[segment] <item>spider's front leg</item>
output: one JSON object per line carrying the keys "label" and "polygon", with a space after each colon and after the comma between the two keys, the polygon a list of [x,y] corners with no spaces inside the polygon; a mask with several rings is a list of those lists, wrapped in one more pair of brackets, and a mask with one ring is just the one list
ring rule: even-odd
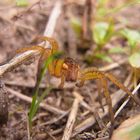
{"label": "spider's front leg", "polygon": [[42,41],[48,41],[50,43],[51,47],[52,48],[44,48],[44,47],[40,45],[36,45],[28,47],[24,47],[20,49],[16,50],[16,53],[21,53],[31,50],[36,50],[40,52],[42,57],[42,59],[46,59],[52,54],[56,53],[57,52],[59,48],[58,44],[56,40],[50,37],[44,36],[39,36],[35,39],[37,40],[38,39]]}
{"label": "spider's front leg", "polygon": [[52,54],[56,53],[59,49],[59,46],[56,40],[51,37],[43,36],[38,36],[34,39],[37,40],[38,40],[42,42],[43,41],[48,41],[49,42],[51,46],[51,51],[52,49],[51,54]]}
{"label": "spider's front leg", "polygon": [[46,49],[41,46],[38,45],[34,46],[24,47],[16,50],[16,54],[18,54],[26,52],[30,50],[34,50],[39,51],[40,54],[42,54],[45,50]]}

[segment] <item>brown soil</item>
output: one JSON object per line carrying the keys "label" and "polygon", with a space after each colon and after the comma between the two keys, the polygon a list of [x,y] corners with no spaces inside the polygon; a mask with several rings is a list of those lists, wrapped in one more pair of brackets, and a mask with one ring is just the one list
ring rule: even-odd
{"label": "brown soil", "polygon": [[[33,4],[32,2],[28,7],[21,8],[16,6],[12,4],[0,4],[0,64],[2,65],[10,60],[15,54],[15,50],[23,47],[27,45],[38,35],[43,33],[45,29],[46,25],[52,9],[55,4],[55,0],[49,1],[41,0],[40,5],[36,4],[33,8],[29,9]],[[31,136],[33,140],[61,140],[63,135],[64,130],[67,122],[68,115],[67,111],[71,109],[74,99],[73,92],[76,91],[84,97],[84,101],[90,106],[97,109],[97,112],[101,108],[98,101],[98,93],[97,86],[96,82],[92,81],[87,81],[82,88],[78,88],[68,83],[63,90],[57,90],[57,83],[54,79],[54,88],[51,92],[45,99],[43,102],[48,104],[59,109],[60,110],[65,112],[65,115],[60,114],[46,111],[45,109],[39,108],[34,120],[32,129]],[[87,67],[93,66],[98,67],[102,67],[110,64],[101,60],[94,60],[94,62],[89,65],[84,60],[83,55],[89,54],[92,50],[94,46],[93,44],[87,44],[91,46],[89,46],[85,49],[84,47],[78,48],[83,45],[80,39],[76,37],[76,36],[71,27],[70,22],[70,13],[81,18],[84,10],[84,5],[80,4],[73,3],[72,4],[70,0],[66,1],[62,9],[62,13],[57,22],[55,31],[53,36],[58,42],[60,46],[60,50],[64,51],[66,56],[76,59],[82,68]],[[28,125],[28,113],[30,105],[26,100],[22,100],[14,95],[8,91],[9,98],[8,103],[8,121],[1,126],[0,133],[0,140],[28,140],[28,133],[27,129]],[[32,97],[33,96],[34,86],[36,76],[37,66],[37,59],[32,59],[28,66],[27,63],[23,64],[11,71],[7,73],[5,73],[2,79],[6,86],[7,87],[19,93]],[[140,9],[140,5],[136,5],[128,8],[116,14],[116,23],[118,23],[120,19],[124,19],[128,21],[128,27],[139,30],[140,20],[139,13]],[[91,140],[99,138],[103,140],[109,139],[108,135],[108,131],[103,133],[103,129],[100,129],[98,124],[94,123],[70,139],[77,140]],[[131,116],[134,116],[140,112],[139,107],[131,100],[127,105],[120,114],[115,120],[115,129],[125,120]],[[110,71],[123,83],[126,80],[131,70],[131,69],[128,63],[124,63],[124,64]],[[76,122],[73,127],[75,128],[81,123],[88,118],[92,117],[94,115],[84,107],[80,105],[78,109],[78,113],[76,117]],[[110,55],[115,62],[121,59],[125,59],[126,55]],[[115,93],[118,89],[110,82],[108,82],[109,89],[110,93]],[[113,44],[118,44],[123,42],[125,44],[124,40],[116,39],[108,43],[107,47]],[[44,78],[41,88],[40,94],[44,91],[46,83],[46,78]],[[122,99],[115,107],[114,111],[123,103],[124,99]],[[106,125],[110,118],[107,116],[102,119]],[[80,0],[77,2],[82,3]],[[75,133],[74,129],[73,134]]]}

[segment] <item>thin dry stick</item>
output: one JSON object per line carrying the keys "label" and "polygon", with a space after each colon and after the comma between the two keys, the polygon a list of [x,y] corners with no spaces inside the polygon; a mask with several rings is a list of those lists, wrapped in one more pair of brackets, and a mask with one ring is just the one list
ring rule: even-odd
{"label": "thin dry stick", "polygon": [[[52,106],[45,103],[40,103],[40,105],[39,106],[44,109],[55,114],[65,114],[66,112],[54,107],[52,107]],[[7,87],[7,91],[19,98],[27,102],[31,103],[32,102],[32,98],[22,94],[23,93],[20,93],[12,89]]]}
{"label": "thin dry stick", "polygon": [[[0,76],[1,76],[6,72],[12,69],[20,64],[24,61],[31,57],[31,56],[35,56],[39,54],[39,52],[34,50],[32,51],[30,50],[26,52],[18,55],[16,56],[8,62],[5,64],[0,66]],[[50,17],[49,18],[48,23],[44,32],[44,36],[51,36],[53,35],[56,24],[56,22],[61,12],[61,2],[59,1],[58,0],[55,4],[55,5],[53,9]]]}
{"label": "thin dry stick", "polygon": [[[39,126],[40,127],[47,125],[50,125],[55,123],[61,120],[65,117],[68,116],[69,112],[70,111],[66,111],[65,114],[60,115],[58,118],[51,118],[51,120],[43,123],[40,123]],[[34,122],[36,118],[34,118],[33,120]]]}
{"label": "thin dry stick", "polygon": [[90,127],[93,126],[94,123],[95,125],[96,121],[93,115],[92,116],[88,118],[81,123],[75,127],[73,132],[72,137],[74,137],[78,134]]}
{"label": "thin dry stick", "polygon": [[73,103],[69,117],[64,131],[64,136],[63,134],[62,140],[69,140],[71,136],[74,123],[75,123],[76,118],[79,106],[79,104],[80,100],[77,98],[76,97]]}
{"label": "thin dry stick", "polygon": [[[23,87],[30,88],[34,88],[35,84],[35,81],[31,82],[33,81],[26,82],[28,81],[23,81],[19,82],[15,80],[9,81],[10,80],[5,80],[4,78],[3,83],[4,81],[5,85],[10,86],[14,86]],[[40,88],[46,88],[46,84],[45,83],[41,83],[40,86]]]}
{"label": "thin dry stick", "polygon": [[[126,99],[116,112],[114,116],[115,119],[118,115],[126,105],[128,103],[130,99],[130,97],[127,99]],[[137,92],[140,87],[140,82],[133,91],[132,93],[133,95],[137,93]],[[110,121],[107,125],[107,127],[110,127],[111,123]]]}
{"label": "thin dry stick", "polygon": [[58,0],[55,4],[55,5],[50,17],[49,18],[49,19],[44,32],[44,36],[52,36],[52,35],[54,32],[54,30],[56,26],[56,22],[61,13],[62,3]]}
{"label": "thin dry stick", "polygon": [[[130,96],[120,107],[116,112],[114,116],[116,118],[118,115],[126,105],[129,101],[130,100]],[[140,82],[135,89],[134,89],[132,93],[133,95],[137,93],[137,92],[140,87]]]}
{"label": "thin dry stick", "polygon": [[104,71],[108,71],[118,67],[123,64],[127,62],[129,60],[127,59],[123,59],[121,60],[116,63],[116,62],[106,66],[99,68],[99,70]]}
{"label": "thin dry stick", "polygon": [[28,118],[28,113],[26,111],[26,116],[27,120],[26,118],[27,122],[27,136],[28,140],[30,140],[31,136],[30,135],[30,131]]}
{"label": "thin dry stick", "polygon": [[92,113],[93,113],[93,115],[96,121],[97,121],[100,128],[103,129],[106,127],[99,115],[95,108],[90,106],[84,101],[82,96],[77,92],[72,93],[74,94],[74,96],[80,100],[80,104],[87,109]]}

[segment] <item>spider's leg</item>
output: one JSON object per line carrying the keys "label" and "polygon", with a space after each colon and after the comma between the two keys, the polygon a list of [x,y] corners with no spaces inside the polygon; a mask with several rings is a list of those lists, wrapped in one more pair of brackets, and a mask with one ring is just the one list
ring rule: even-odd
{"label": "spider's leg", "polygon": [[98,124],[101,130],[107,130],[107,128],[104,123],[98,112],[97,113],[96,109],[93,111],[92,111],[96,121],[97,121]]}
{"label": "spider's leg", "polygon": [[132,98],[136,103],[140,105],[140,100],[139,102],[138,98],[135,97],[126,87],[122,84],[112,75],[108,73],[106,73],[105,76],[110,80],[117,86],[124,91],[131,97],[132,97]]}
{"label": "spider's leg", "polygon": [[64,62],[64,59],[57,59],[55,65],[54,73],[56,77],[60,77],[61,75],[62,70]]}
{"label": "spider's leg", "polygon": [[31,46],[29,47],[24,47],[16,50],[16,52],[17,54],[27,52],[25,51],[33,50],[37,50],[41,53],[46,49],[41,46]]}
{"label": "spider's leg", "polygon": [[97,81],[98,92],[99,98],[99,102],[103,112],[105,111],[102,103],[103,96],[101,92],[101,84],[98,79]]}
{"label": "spider's leg", "polygon": [[104,94],[106,98],[107,103],[109,108],[109,111],[111,119],[111,125],[112,123],[111,130],[112,133],[114,126],[114,115],[112,105],[112,101],[108,90],[107,83],[107,79],[106,79],[102,77],[101,79],[100,79],[104,90]]}
{"label": "spider's leg", "polygon": [[98,79],[100,80],[104,90],[104,94],[108,105],[109,107],[109,111],[111,120],[112,128],[111,130],[113,130],[114,119],[114,115],[113,111],[111,98],[108,90],[107,84],[107,80],[104,74],[104,73],[101,72],[95,69],[89,69],[85,70],[79,77],[80,83],[81,86],[84,82],[84,81],[89,80]]}
{"label": "spider's leg", "polygon": [[52,48],[52,54],[53,54],[58,51],[59,47],[59,46],[56,40],[51,37],[43,36],[41,36],[37,37],[43,41],[48,41],[50,44]]}
{"label": "spider's leg", "polygon": [[82,87],[84,85],[85,81],[86,80],[81,80],[80,82],[76,83],[77,88],[78,87]]}
{"label": "spider's leg", "polygon": [[64,86],[65,80],[65,76],[64,73],[61,77],[61,82],[58,87],[58,88],[62,89]]}

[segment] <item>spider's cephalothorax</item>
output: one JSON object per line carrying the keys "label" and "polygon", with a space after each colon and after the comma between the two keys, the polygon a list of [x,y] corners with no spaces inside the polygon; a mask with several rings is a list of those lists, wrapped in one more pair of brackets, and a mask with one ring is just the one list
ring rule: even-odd
{"label": "spider's cephalothorax", "polygon": [[64,74],[65,72],[65,80],[67,81],[76,82],[78,78],[79,66],[77,62],[71,58],[69,57],[68,57],[64,59],[64,65],[62,65],[66,68]]}

